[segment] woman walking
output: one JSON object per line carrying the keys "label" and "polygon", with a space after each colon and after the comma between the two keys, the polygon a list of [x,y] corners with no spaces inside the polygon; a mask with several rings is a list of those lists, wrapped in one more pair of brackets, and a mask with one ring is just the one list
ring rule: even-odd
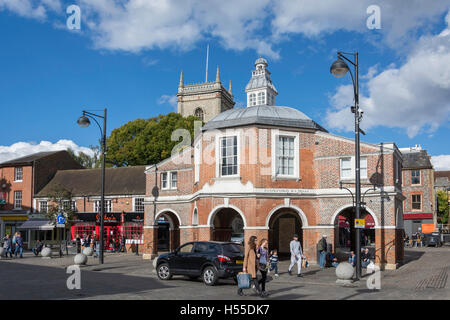
{"label": "woman walking", "polygon": [[[256,236],[251,236],[245,249],[245,253],[243,267],[243,272],[251,274],[252,281],[255,287],[256,292],[261,296],[261,293],[257,279],[257,258],[256,254],[257,238]],[[238,288],[238,295],[243,296],[243,289]]]}
{"label": "woman walking", "polygon": [[8,257],[8,253],[10,254],[10,258],[12,258],[12,241],[9,234],[6,234],[6,237],[2,240],[4,241],[3,246],[5,252],[5,256],[6,258]]}
{"label": "woman walking", "polygon": [[259,246],[257,250],[257,256],[259,263],[258,267],[260,272],[262,276],[258,283],[261,284],[261,296],[264,297],[268,295],[266,291],[265,292],[265,287],[267,276],[268,257],[268,240],[266,239],[262,239]]}

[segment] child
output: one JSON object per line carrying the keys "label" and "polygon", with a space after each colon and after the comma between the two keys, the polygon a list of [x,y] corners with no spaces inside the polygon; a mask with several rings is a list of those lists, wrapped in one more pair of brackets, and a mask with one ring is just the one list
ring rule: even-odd
{"label": "child", "polygon": [[278,277],[278,259],[277,250],[275,249],[271,251],[269,260],[270,262],[270,267],[269,272],[273,270],[275,270],[275,277]]}

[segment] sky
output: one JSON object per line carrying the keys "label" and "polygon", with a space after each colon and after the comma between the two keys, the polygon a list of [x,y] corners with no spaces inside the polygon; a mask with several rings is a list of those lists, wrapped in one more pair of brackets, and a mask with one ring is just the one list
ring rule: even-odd
{"label": "sky", "polygon": [[[353,137],[353,116],[349,107],[353,101],[351,77],[334,78],[329,71],[338,51],[359,52],[360,106],[364,112],[361,127],[366,133],[362,140],[369,143],[394,142],[401,148],[420,145],[431,155],[435,170],[450,170],[450,4],[448,0],[377,0],[277,0],[207,0],[0,0],[0,105],[3,133],[0,137],[0,162],[39,151],[67,149],[89,153],[89,146],[99,144],[100,132],[93,126],[82,129],[75,124],[83,109],[102,114],[107,107],[107,132],[137,118],[147,118],[176,111],[176,94],[181,69],[186,83],[205,82],[206,48],[209,44],[209,80],[213,80],[218,65],[222,82],[227,89],[231,79],[236,107],[245,107],[246,97],[244,90],[258,56],[266,57],[273,82],[278,91],[276,105],[297,108],[333,133],[348,137]],[[73,11],[71,5],[79,7],[80,29],[76,25],[78,11]]]}

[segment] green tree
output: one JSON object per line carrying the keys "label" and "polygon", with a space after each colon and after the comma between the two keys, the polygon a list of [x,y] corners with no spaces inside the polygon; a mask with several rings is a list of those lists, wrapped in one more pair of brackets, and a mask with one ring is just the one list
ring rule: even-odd
{"label": "green tree", "polygon": [[448,195],[447,191],[442,190],[438,190],[437,192],[438,206],[438,216],[443,224],[447,224],[448,223],[449,215],[449,202]]}
{"label": "green tree", "polygon": [[51,221],[55,221],[59,213],[63,213],[67,220],[70,220],[75,212],[72,206],[73,197],[71,192],[60,185],[55,185],[52,189],[48,194],[49,202],[48,208],[45,214]]}
{"label": "green tree", "polygon": [[100,148],[98,147],[90,146],[89,148],[94,152],[93,156],[89,156],[88,154],[81,152],[79,152],[77,156],[73,150],[69,148],[67,151],[72,157],[74,159],[81,165],[86,168],[100,168],[101,166],[101,161]]}
{"label": "green tree", "polygon": [[198,117],[190,116],[185,118],[177,113],[170,113],[166,115],[161,115],[148,119],[137,119],[129,122],[119,128],[113,130],[107,140],[107,148],[106,161],[115,166],[142,165],[157,163],[171,156],[172,149],[181,141],[181,137],[178,141],[171,141],[172,133],[177,129],[185,129],[189,131],[192,143],[194,132],[194,121],[199,121]]}

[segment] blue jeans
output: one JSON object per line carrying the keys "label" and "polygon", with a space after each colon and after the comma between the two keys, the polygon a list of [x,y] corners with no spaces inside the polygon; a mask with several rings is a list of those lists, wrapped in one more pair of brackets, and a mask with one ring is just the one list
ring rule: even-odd
{"label": "blue jeans", "polygon": [[270,271],[275,270],[275,274],[278,274],[278,263],[276,262],[272,262],[271,264]]}
{"label": "blue jeans", "polygon": [[320,254],[320,263],[319,261],[320,268],[324,268],[325,266],[326,251],[321,251]]}
{"label": "blue jeans", "polygon": [[20,246],[16,246],[14,256],[17,257],[17,254],[19,251],[20,255],[21,259],[23,256],[23,248]]}
{"label": "blue jeans", "polygon": [[364,269],[365,268],[370,264],[370,260],[369,259],[365,261],[361,261],[361,265]]}
{"label": "blue jeans", "polygon": [[5,257],[9,256],[8,255],[9,252],[11,259],[12,257],[12,251],[11,247],[9,247],[5,249]]}
{"label": "blue jeans", "polygon": [[340,264],[336,262],[333,262],[331,263],[333,267],[338,268],[336,267]]}

